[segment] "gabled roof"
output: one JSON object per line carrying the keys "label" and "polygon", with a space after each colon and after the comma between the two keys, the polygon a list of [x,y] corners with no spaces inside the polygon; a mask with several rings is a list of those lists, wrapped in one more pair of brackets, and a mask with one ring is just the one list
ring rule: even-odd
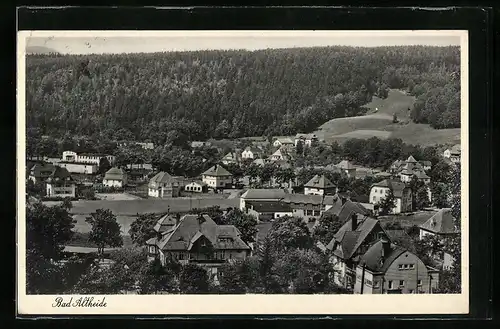
{"label": "gabled roof", "polygon": [[419,179],[429,179],[430,177],[423,171],[414,171],[414,175]]}
{"label": "gabled roof", "polygon": [[[190,250],[192,246],[198,239],[205,238],[209,241],[214,249],[223,250],[247,250],[251,248],[240,238],[241,234],[235,226],[231,225],[218,225],[207,215],[199,215],[189,214],[182,217],[178,225],[170,232],[166,232],[160,240],[154,240],[156,244],[160,249],[165,251]],[[222,237],[229,240],[221,240]]]}
{"label": "gabled roof", "polygon": [[294,144],[294,142],[291,138],[287,137],[283,138],[276,138],[275,141],[277,140],[278,141],[282,144]]}
{"label": "gabled roof", "polygon": [[38,163],[36,164],[32,165],[30,175],[34,176],[35,177],[39,177],[43,175],[48,175],[54,171],[55,166],[51,164],[43,164]]}
{"label": "gabled roof", "polygon": [[122,169],[115,167],[113,167],[106,172],[104,178],[106,180],[123,180],[126,174]]}
{"label": "gabled roof", "polygon": [[[336,254],[344,259],[350,259],[360,246],[370,234],[377,225],[379,225],[379,221],[375,219],[361,215],[361,220],[356,212],[351,212],[351,214],[356,214],[357,220],[357,227],[353,232],[351,220],[347,220],[344,224],[334,236],[327,246],[327,249],[334,250],[334,254],[338,251],[333,249],[337,242],[341,245],[342,254]],[[350,219],[350,214],[347,218]]]}
{"label": "gabled roof", "polygon": [[171,175],[166,172],[162,171],[163,172],[160,172],[150,179],[149,183],[149,187],[155,187],[164,185],[168,185],[172,184],[175,180]]}
{"label": "gabled roof", "polygon": [[176,219],[174,215],[170,214],[165,214],[164,216],[160,217],[155,226],[154,225],[154,230],[159,233],[163,232],[167,232],[173,229],[176,224]]}
{"label": "gabled roof", "polygon": [[325,196],[324,199],[324,204],[328,205],[332,205],[332,207],[325,211],[323,214],[333,214],[338,216],[343,206],[342,200],[340,196],[337,194],[333,195],[335,196]]}
{"label": "gabled roof", "polygon": [[461,151],[461,145],[459,144],[457,144],[453,146],[450,151],[452,152],[450,153],[460,153]]}
{"label": "gabled roof", "polygon": [[286,157],[287,156],[287,152],[283,150],[282,149],[281,147],[280,149],[276,150],[271,156],[271,157],[274,156]]}
{"label": "gabled roof", "polygon": [[337,163],[337,167],[341,169],[346,170],[355,169],[355,167],[347,160],[342,160],[338,165]]}
{"label": "gabled roof", "polygon": [[254,146],[249,146],[245,148],[244,151],[248,152],[252,152],[254,154],[258,154],[263,153],[261,152],[263,151],[258,148]]}
{"label": "gabled roof", "polygon": [[67,169],[61,167],[55,166],[52,171],[50,175],[48,176],[47,181],[48,183],[52,183],[61,181],[70,182],[74,182],[74,181]]}
{"label": "gabled roof", "polygon": [[242,194],[241,198],[246,199],[255,200],[264,199],[275,200],[277,201],[282,199],[288,194],[282,189],[250,189],[248,190]]}
{"label": "gabled roof", "polygon": [[238,160],[239,158],[238,153],[236,152],[228,152],[225,156],[224,154],[223,160]]}
{"label": "gabled roof", "polygon": [[408,250],[391,243],[387,251],[386,249],[384,255],[383,241],[379,240],[370,247],[365,254],[361,256],[360,264],[365,264],[367,269],[373,272],[385,273],[392,263],[400,256]]}
{"label": "gabled roof", "polygon": [[304,185],[306,187],[310,188],[325,189],[330,188],[334,188],[337,186],[334,184],[323,175],[315,175],[309,182]]}
{"label": "gabled roof", "polygon": [[445,208],[441,209],[424,223],[419,227],[425,230],[438,234],[451,234],[459,232],[455,226],[456,219],[452,216],[451,208]]}
{"label": "gabled roof", "polygon": [[410,155],[406,161],[406,162],[411,163],[417,163],[416,159],[411,155]]}
{"label": "gabled roof", "polygon": [[318,137],[314,134],[308,134],[298,133],[297,135],[296,133],[295,139],[304,139],[308,140],[311,139],[315,139]]}
{"label": "gabled roof", "polygon": [[349,200],[346,200],[345,202],[338,213],[339,218],[340,222],[344,223],[348,221],[349,221],[351,215],[354,214],[358,214],[364,216],[369,216],[370,212],[364,207],[358,203],[353,202]]}
{"label": "gabled roof", "polygon": [[264,159],[257,158],[259,159],[255,159],[252,163],[260,166],[264,166],[265,162],[266,163]]}
{"label": "gabled roof", "polygon": [[403,194],[403,192],[406,187],[406,185],[402,182],[394,180],[388,179],[386,179],[372,185],[372,189],[374,187],[383,187],[392,189],[395,197],[397,198],[401,198]]}
{"label": "gabled roof", "polygon": [[232,174],[230,172],[220,165],[214,165],[214,166],[205,171],[202,175],[213,176],[217,177],[222,176],[232,176]]}

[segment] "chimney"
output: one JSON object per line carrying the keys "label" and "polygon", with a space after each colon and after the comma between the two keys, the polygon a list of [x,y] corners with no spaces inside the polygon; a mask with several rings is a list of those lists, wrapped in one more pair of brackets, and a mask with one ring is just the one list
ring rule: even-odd
{"label": "chimney", "polygon": [[352,213],[351,216],[351,227],[352,231],[355,231],[357,228],[357,217],[356,213]]}
{"label": "chimney", "polygon": [[385,237],[384,236],[381,240],[382,244],[382,260],[384,261],[387,256],[389,255],[390,251],[390,241]]}

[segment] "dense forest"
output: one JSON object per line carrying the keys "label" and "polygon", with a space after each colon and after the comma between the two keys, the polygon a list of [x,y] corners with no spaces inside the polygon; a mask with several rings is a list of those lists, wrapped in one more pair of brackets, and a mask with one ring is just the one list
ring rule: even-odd
{"label": "dense forest", "polygon": [[370,48],[336,47],[222,51],[218,50],[143,54],[83,55],[27,55],[27,128],[36,128],[41,134],[62,137],[66,134],[91,136],[113,140],[133,139],[154,141],[159,144],[180,139],[233,138],[260,135],[290,135],[299,132],[310,132],[329,119],[363,114],[365,105],[374,95],[384,98],[389,88],[404,89],[418,98],[412,112],[412,119],[416,122],[431,124],[435,128],[460,127],[460,49],[456,47],[401,46]]}

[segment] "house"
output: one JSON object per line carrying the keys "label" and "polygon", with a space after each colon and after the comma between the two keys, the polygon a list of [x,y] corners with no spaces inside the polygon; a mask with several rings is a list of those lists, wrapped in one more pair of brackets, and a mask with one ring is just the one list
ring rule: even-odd
{"label": "house", "polygon": [[295,148],[299,142],[301,142],[303,146],[307,146],[309,147],[318,141],[318,139],[316,135],[314,134],[304,134],[300,133],[295,136],[295,142],[294,140]]}
{"label": "house", "polygon": [[123,169],[115,167],[113,167],[106,172],[103,181],[103,185],[108,187],[112,187],[121,188],[127,185],[127,174]]}
{"label": "house", "polygon": [[60,167],[67,169],[70,173],[81,174],[85,174],[90,175],[97,174],[99,168],[98,165],[91,163],[78,162],[70,161],[60,161],[57,165]]}
{"label": "house", "polygon": [[347,176],[348,177],[356,177],[356,169],[348,160],[344,160],[339,163],[336,166],[344,172]]}
{"label": "house", "polygon": [[260,158],[262,155],[262,150],[259,149],[259,148],[252,146],[247,146],[242,153],[241,157],[243,160],[248,159],[253,159]]}
{"label": "house", "polygon": [[241,238],[241,234],[235,226],[231,225],[217,225],[208,215],[204,214],[196,215],[190,213],[180,218],[167,214],[160,218],[155,228],[157,236],[150,239],[146,242],[148,249],[148,259],[151,260],[158,258],[163,265],[168,257],[172,257],[183,265],[190,264],[194,264],[205,268],[216,281],[218,280],[217,276],[221,274],[218,270],[222,265],[233,260],[244,259],[250,255],[251,249]]}
{"label": "house", "polygon": [[46,193],[47,197],[67,197],[74,198],[76,195],[76,184],[67,169],[55,166],[51,173],[46,180]]}
{"label": "house", "polygon": [[294,142],[291,138],[287,137],[282,137],[284,138],[277,138],[274,140],[272,145],[275,147],[282,147],[289,148],[296,145],[295,144]]}
{"label": "house", "polygon": [[231,186],[233,182],[233,177],[231,173],[226,169],[220,165],[217,164],[210,168],[202,174],[202,181],[207,184],[209,188],[217,189],[226,188]]}
{"label": "house", "polygon": [[148,196],[153,197],[159,198],[172,197],[178,197],[184,185],[184,182],[182,178],[173,176],[165,172],[160,172],[150,179],[148,186]]}
{"label": "house", "polygon": [[154,144],[150,142],[138,142],[135,144],[139,146],[143,149],[148,150],[153,150],[154,148]]}
{"label": "house", "polygon": [[202,148],[206,146],[211,146],[211,144],[210,142],[196,141],[192,141],[191,144],[191,148],[195,149],[198,148]]}
{"label": "house", "polygon": [[430,182],[430,177],[422,170],[403,169],[399,174],[400,179],[402,182],[409,183],[413,178],[414,177],[418,180],[424,182],[425,184],[429,184]]}
{"label": "house", "polygon": [[311,180],[304,185],[304,195],[334,195],[337,191],[337,186],[334,184],[327,178],[323,175],[315,175]]}
{"label": "house", "polygon": [[354,294],[416,294],[420,293],[429,294],[438,287],[439,279],[439,271],[433,268],[426,266],[418,256],[402,247],[392,244],[387,238],[382,238],[374,244],[360,257],[360,261],[356,268],[356,281],[354,285]]}
{"label": "house", "polygon": [[106,158],[111,165],[115,164],[116,157],[112,155],[86,153],[78,154],[72,151],[64,151],[62,157],[62,162],[70,162],[86,164],[93,164],[99,166],[100,162],[102,158]]}
{"label": "house", "polygon": [[431,161],[427,161],[423,160],[425,161],[419,161],[419,162],[423,167],[424,171],[427,171],[432,169],[432,165]]}
{"label": "house", "polygon": [[405,183],[399,181],[388,179],[386,179],[372,185],[371,187],[369,199],[371,204],[377,205],[379,203],[386,197],[390,190],[392,190],[396,201],[395,206],[392,210],[392,214],[396,214],[404,212],[408,212],[412,210],[412,193],[411,188],[407,187]]}
{"label": "house", "polygon": [[293,216],[303,218],[306,223],[315,221],[321,217],[325,208],[323,201],[324,201],[324,197],[321,195],[312,195],[298,194],[292,193],[294,194],[287,194],[283,200],[283,202],[288,203],[292,209]]}
{"label": "house", "polygon": [[335,271],[334,278],[334,282],[347,288],[353,289],[356,275],[356,268],[360,260],[360,256],[364,254],[372,244],[382,238],[388,238],[379,221],[364,214],[359,212],[354,207],[343,212],[343,218],[347,219],[343,225],[328,244],[326,248],[331,255],[330,260]]}
{"label": "house", "polygon": [[188,192],[200,193],[204,193],[208,192],[208,186],[205,182],[201,181],[193,181],[185,186],[184,190]]}
{"label": "house", "polygon": [[435,235],[442,237],[456,235],[460,233],[455,224],[456,220],[453,216],[451,212],[451,208],[444,208],[441,209],[424,223],[420,225],[420,239],[423,239],[425,236],[430,235],[434,236]]}
{"label": "house", "polygon": [[289,155],[287,151],[284,150],[286,149],[281,148],[277,150],[268,158],[272,161],[286,161],[289,159]]}
{"label": "house", "polygon": [[287,194],[285,190],[281,189],[249,189],[243,193],[240,198],[240,210],[245,211],[248,207],[249,209],[252,202],[262,202],[266,201],[275,202],[281,201]]}
{"label": "house", "polygon": [[270,221],[281,217],[288,216],[293,216],[293,212],[291,206],[285,202],[279,201],[256,201],[252,202],[248,202],[246,212],[252,215],[256,218],[258,222],[266,221]]}
{"label": "house", "polygon": [[460,162],[461,154],[461,146],[460,144],[456,144],[451,148],[444,151],[443,156],[446,158],[452,160],[450,161],[454,163],[458,163]]}
{"label": "house", "polygon": [[44,182],[53,172],[55,168],[55,166],[51,164],[45,163],[35,163],[31,168],[29,172],[28,179],[32,181],[33,183],[37,183]]}
{"label": "house", "polygon": [[221,160],[221,162],[225,165],[233,164],[237,164],[240,163],[241,159],[239,154],[237,153],[239,152],[228,152]]}

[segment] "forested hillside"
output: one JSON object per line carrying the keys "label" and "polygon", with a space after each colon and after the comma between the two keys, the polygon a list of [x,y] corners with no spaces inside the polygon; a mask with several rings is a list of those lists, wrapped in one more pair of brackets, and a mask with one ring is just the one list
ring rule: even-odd
{"label": "forested hillside", "polygon": [[460,127],[460,60],[458,47],[432,47],[415,46],[370,48],[332,47],[283,49],[253,51],[205,51],[145,54],[95,55],[28,55],[27,60],[27,128],[39,128],[38,133],[61,137],[66,133],[116,139],[152,140],[159,143],[211,138],[231,138],[260,135],[285,135],[311,131],[329,119],[363,114],[363,106],[375,95],[383,98],[390,87],[404,89],[418,97],[411,117],[417,122],[428,123],[435,128]]}

